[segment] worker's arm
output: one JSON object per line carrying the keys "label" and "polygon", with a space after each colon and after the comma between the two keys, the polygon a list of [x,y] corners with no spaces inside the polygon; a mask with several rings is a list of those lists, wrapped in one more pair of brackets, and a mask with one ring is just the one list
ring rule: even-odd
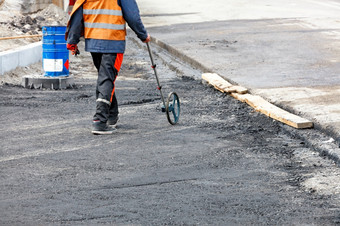
{"label": "worker's arm", "polygon": [[81,37],[84,30],[83,15],[83,6],[80,6],[73,14],[70,20],[70,23],[68,28],[68,32],[67,43],[70,44],[78,44],[80,40],[80,36]]}
{"label": "worker's arm", "polygon": [[135,0],[119,0],[118,2],[122,9],[124,19],[128,24],[130,28],[134,31],[139,39],[145,42],[149,41],[151,39],[150,38],[142,22],[138,6]]}

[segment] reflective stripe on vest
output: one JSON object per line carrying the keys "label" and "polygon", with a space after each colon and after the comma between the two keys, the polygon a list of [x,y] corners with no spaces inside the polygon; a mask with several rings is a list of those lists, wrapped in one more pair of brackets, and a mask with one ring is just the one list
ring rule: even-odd
{"label": "reflective stripe on vest", "polygon": [[123,17],[121,9],[116,0],[93,0],[91,1],[86,1],[83,5],[83,10],[85,33],[85,38],[90,39],[116,40],[125,40],[126,32],[126,28],[125,21]]}
{"label": "reflective stripe on vest", "polygon": [[122,11],[118,10],[114,10],[100,9],[85,9],[84,11],[83,9],[83,14],[100,14],[109,15],[122,16]]}
{"label": "reflective stripe on vest", "polygon": [[100,28],[104,29],[121,30],[125,30],[125,25],[110,24],[102,23],[84,23],[85,27],[88,28]]}

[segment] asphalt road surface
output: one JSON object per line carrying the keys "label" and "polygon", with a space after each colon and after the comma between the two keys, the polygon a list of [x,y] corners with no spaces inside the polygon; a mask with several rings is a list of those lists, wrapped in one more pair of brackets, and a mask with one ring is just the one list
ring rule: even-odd
{"label": "asphalt road surface", "polygon": [[[331,161],[322,157],[307,145],[299,133],[256,112],[245,104],[217,91],[195,79],[200,72],[183,65],[168,67],[156,56],[164,92],[176,91],[180,97],[182,110],[179,125],[172,126],[167,122],[166,117],[160,110],[160,98],[146,51],[130,43],[117,84],[117,94],[120,107],[120,119],[117,133],[111,136],[95,136],[91,134],[91,121],[95,108],[95,88],[96,74],[89,55],[82,52],[79,58],[72,58],[71,70],[76,79],[77,88],[60,91],[26,89],[8,84],[0,86],[0,112],[1,116],[0,139],[0,225],[45,225],[50,224],[83,225],[111,224],[126,225],[256,225],[262,224],[277,225],[334,225],[340,223],[339,195],[335,179],[339,177],[339,170]],[[306,130],[303,135],[312,137],[313,130]],[[167,65],[173,60],[164,56]]]}
{"label": "asphalt road surface", "polygon": [[142,18],[151,36],[165,43],[187,57],[185,60],[204,67],[206,71],[214,72],[231,81],[247,88],[253,93],[261,96],[272,103],[312,121],[316,126],[321,127],[340,143],[340,82],[339,78],[340,70],[340,0],[251,0],[215,0],[211,1],[197,0],[188,0],[184,2],[180,0],[169,1],[165,0],[139,0]]}

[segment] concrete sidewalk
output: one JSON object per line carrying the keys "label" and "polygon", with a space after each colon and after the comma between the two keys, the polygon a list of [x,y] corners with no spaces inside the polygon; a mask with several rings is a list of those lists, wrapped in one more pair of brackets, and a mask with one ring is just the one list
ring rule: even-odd
{"label": "concrete sidewalk", "polygon": [[[333,1],[303,1],[295,5],[294,10],[287,14],[293,3],[282,5],[282,11],[278,10],[282,2],[273,3],[271,13],[264,12],[260,17],[253,14],[253,18],[246,19],[252,4],[257,4],[257,10],[265,10],[264,0],[254,3],[242,2],[248,6],[243,8],[234,1],[229,1],[226,7],[223,1],[215,1],[215,7],[221,9],[216,11],[216,15],[209,14],[209,9],[204,12],[199,10],[207,3],[195,2],[191,8],[182,8],[173,3],[173,7],[166,9],[166,3],[163,2],[151,8],[148,0],[142,0],[140,4],[143,18],[148,27],[148,32],[166,48],[171,50],[178,57],[206,72],[214,72],[219,74],[229,81],[249,88],[251,93],[259,95],[278,106],[312,121],[317,128],[325,131],[340,142],[340,76],[340,41],[339,24],[335,22],[340,17],[329,10],[340,6],[339,2]],[[233,11],[237,20],[230,19],[230,16],[223,16],[223,8],[229,12]],[[297,17],[300,12],[305,12],[304,18]],[[159,24],[163,26],[154,26]]]}

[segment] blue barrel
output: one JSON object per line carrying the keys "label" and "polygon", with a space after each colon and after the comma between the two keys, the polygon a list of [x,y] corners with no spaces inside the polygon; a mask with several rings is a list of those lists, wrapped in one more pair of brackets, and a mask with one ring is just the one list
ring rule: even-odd
{"label": "blue barrel", "polygon": [[42,28],[43,38],[42,44],[43,52],[43,57],[42,55],[43,63],[43,68],[45,73],[44,76],[52,77],[65,76],[69,76],[69,52],[66,47],[65,34],[66,30],[66,26],[46,26]]}

